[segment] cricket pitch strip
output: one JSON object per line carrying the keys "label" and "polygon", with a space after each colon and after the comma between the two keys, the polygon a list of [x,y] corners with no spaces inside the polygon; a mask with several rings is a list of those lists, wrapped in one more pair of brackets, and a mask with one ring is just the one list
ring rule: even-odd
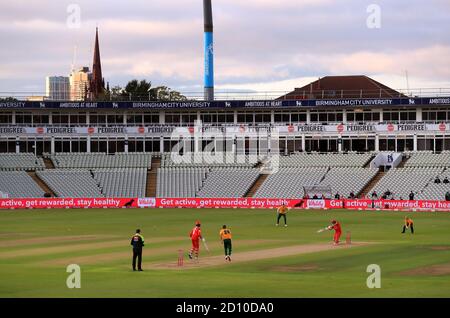
{"label": "cricket pitch strip", "polygon": [[291,246],[262,250],[242,252],[238,252],[231,255],[232,260],[230,263],[224,259],[224,255],[214,256],[209,256],[205,255],[196,260],[185,259],[182,266],[180,266],[178,261],[148,264],[144,269],[168,269],[175,270],[200,268],[218,266],[252,261],[289,256],[299,255],[332,250],[354,248],[371,245],[375,243],[365,242],[352,242],[352,244],[343,244],[335,246],[331,243],[308,244]]}

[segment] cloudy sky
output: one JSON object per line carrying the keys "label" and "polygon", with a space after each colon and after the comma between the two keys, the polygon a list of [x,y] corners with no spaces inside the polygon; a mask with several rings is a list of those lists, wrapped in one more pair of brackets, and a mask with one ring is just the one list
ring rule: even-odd
{"label": "cloudy sky", "polygon": [[[215,31],[215,80],[217,89],[231,90],[236,89],[287,91],[327,75],[365,74],[396,88],[407,88],[406,70],[409,78],[409,87],[450,87],[450,0],[213,0],[213,15]],[[123,85],[132,78],[149,79],[155,86],[163,84],[185,92],[203,91],[203,27],[202,0],[16,0],[12,1],[0,0],[0,91],[44,92],[46,75],[69,75],[76,46],[76,66],[91,66],[96,24],[99,28],[103,74],[111,86]],[[368,9],[373,3],[380,7],[380,28],[368,28],[367,21],[374,12]],[[78,25],[71,3],[80,7],[80,20]]]}

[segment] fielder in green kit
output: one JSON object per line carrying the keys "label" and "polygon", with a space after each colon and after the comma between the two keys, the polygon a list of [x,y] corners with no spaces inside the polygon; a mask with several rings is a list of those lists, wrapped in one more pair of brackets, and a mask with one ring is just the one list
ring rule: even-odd
{"label": "fielder in green kit", "polygon": [[220,237],[224,246],[225,256],[225,260],[231,261],[232,244],[231,239],[232,237],[230,229],[228,229],[226,225],[223,225],[223,226],[219,234],[220,234]]}

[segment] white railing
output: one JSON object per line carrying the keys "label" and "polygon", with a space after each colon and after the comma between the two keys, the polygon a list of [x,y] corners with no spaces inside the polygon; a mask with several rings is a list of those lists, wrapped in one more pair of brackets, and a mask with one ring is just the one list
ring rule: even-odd
{"label": "white railing", "polygon": [[[400,89],[379,89],[370,90],[327,90],[313,89],[288,91],[272,90],[266,91],[244,90],[215,90],[215,100],[264,100],[287,99],[328,99],[351,98],[386,98],[429,97],[445,97],[450,96],[450,88],[422,88]],[[46,101],[50,100],[44,92],[16,91],[5,91],[0,93],[0,100],[10,98],[20,100],[40,100]],[[128,94],[117,96],[111,96],[104,101],[148,101],[152,100],[150,94],[140,94],[138,95]],[[189,100],[204,100],[204,95],[203,91],[181,91],[179,92]]]}

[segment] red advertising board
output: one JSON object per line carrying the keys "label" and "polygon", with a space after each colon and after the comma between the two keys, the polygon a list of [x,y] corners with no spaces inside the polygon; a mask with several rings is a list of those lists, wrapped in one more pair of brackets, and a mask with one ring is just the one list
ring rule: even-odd
{"label": "red advertising board", "polygon": [[131,207],[137,207],[137,199],[131,198],[9,198],[5,199],[0,199],[0,209],[6,209],[41,208],[108,208]]}
{"label": "red advertising board", "polygon": [[166,207],[170,208],[179,207],[204,208],[273,208],[278,207],[283,204],[293,207],[302,200],[282,199],[251,198],[156,198],[156,207]]}
{"label": "red advertising board", "polygon": [[450,201],[409,200],[394,200],[344,199],[340,200],[300,199],[260,198],[16,198],[5,198],[0,200],[0,209],[20,209],[43,208],[120,208],[124,207],[137,208],[265,208],[272,209],[284,204],[291,208],[308,209],[332,209],[369,210],[430,211],[450,211]]}

